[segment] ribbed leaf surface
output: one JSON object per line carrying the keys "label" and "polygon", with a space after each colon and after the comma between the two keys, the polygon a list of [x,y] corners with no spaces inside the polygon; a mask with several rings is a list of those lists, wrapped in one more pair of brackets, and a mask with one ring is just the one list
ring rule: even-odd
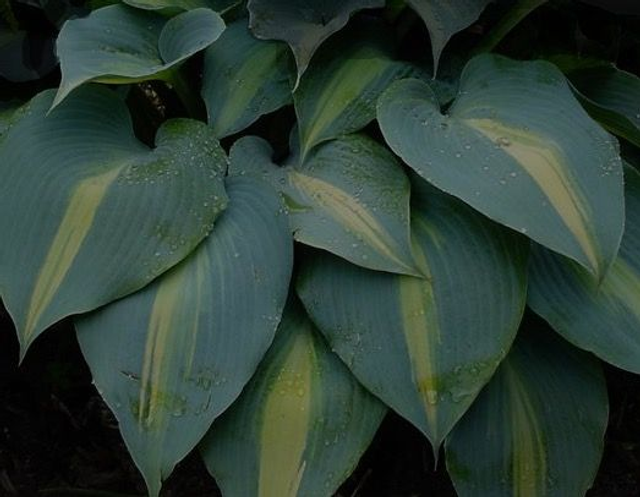
{"label": "ribbed leaf surface", "polygon": [[208,234],[227,201],[222,178],[226,170],[226,156],[207,126],[191,119],[169,120],[157,133],[155,150],[150,150],[134,137],[126,105],[115,93],[96,85],[81,89],[46,116],[54,96],[52,91],[43,92],[21,109],[0,143],[0,212],[8,214],[0,217],[0,291],[5,304],[16,324],[23,354],[31,342],[47,327],[65,316],[94,309],[140,288],[181,260]]}
{"label": "ribbed leaf surface", "polygon": [[533,252],[531,268],[531,282],[527,301],[533,310],[548,321],[555,330],[577,346],[594,353],[603,359],[621,368],[640,374],[640,173],[628,166],[625,170],[626,209],[625,232],[618,256],[602,281],[598,281],[572,261],[537,246]]}
{"label": "ribbed leaf surface", "polygon": [[477,214],[456,199],[441,193],[416,178],[412,216],[413,253],[427,279],[381,273],[359,268],[327,254],[317,254],[304,260],[297,284],[297,290],[311,317],[337,353],[363,385],[421,430],[437,448],[453,426],[471,404],[507,352],[516,333],[524,307],[526,284],[526,246],[521,239]]}
{"label": "ribbed leaf surface", "polygon": [[425,83],[415,80],[400,81],[392,85],[379,100],[378,117],[384,135],[391,148],[422,176],[439,188],[460,198],[492,219],[522,232],[549,248],[572,258],[601,278],[616,255],[622,234],[624,217],[621,161],[615,140],[591,119],[574,98],[562,74],[550,63],[513,61],[500,56],[482,55],[469,62],[462,74],[459,95],[446,114],[442,114],[434,94]]}
{"label": "ribbed leaf surface", "polygon": [[376,431],[386,411],[384,405],[364,390],[337,357],[333,355],[299,306],[289,304],[272,346],[256,374],[239,399],[214,425],[201,447],[208,468],[227,497],[320,497],[332,495],[353,470]]}
{"label": "ribbed leaf surface", "polygon": [[281,207],[278,197],[258,181],[246,178],[233,178],[227,182],[230,199],[229,206],[210,235],[188,258],[144,289],[89,315],[76,319],[79,342],[99,391],[115,414],[130,452],[145,478],[151,495],[157,496],[163,479],[167,478],[176,464],[199,442],[215,418],[224,411],[239,394],[271,343],[285,303],[292,266],[292,244],[285,215],[278,214]]}
{"label": "ribbed leaf surface", "polygon": [[138,10],[125,5],[112,5],[92,12],[88,17],[67,21],[60,32],[57,43],[57,53],[60,60],[62,80],[52,107],[57,105],[75,88],[89,81],[112,83],[126,83],[160,78],[163,72],[169,70],[215,41],[225,29],[224,21],[218,14],[209,9],[200,8],[188,11],[169,19],[150,11]]}
{"label": "ribbed leaf surface", "polygon": [[608,402],[604,378],[598,363],[594,358],[571,346],[548,331],[529,330],[518,338],[509,354],[469,411],[455,428],[446,443],[447,467],[459,496],[507,497],[518,496],[578,497],[585,495],[596,474],[604,445],[603,440],[608,419]]}

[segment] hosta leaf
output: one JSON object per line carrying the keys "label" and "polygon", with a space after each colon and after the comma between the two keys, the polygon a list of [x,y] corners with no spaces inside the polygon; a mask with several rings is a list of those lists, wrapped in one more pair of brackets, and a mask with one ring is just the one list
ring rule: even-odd
{"label": "hosta leaf", "polygon": [[238,400],[214,425],[201,447],[205,462],[226,497],[273,497],[290,496],[321,497],[333,494],[355,467],[361,455],[369,444],[386,411],[383,405],[361,387],[336,356],[331,353],[299,306],[290,303],[271,347],[258,371]]}
{"label": "hosta leaf", "polygon": [[531,266],[531,284],[528,298],[531,308],[550,323],[555,330],[577,346],[590,351],[614,365],[640,374],[640,174],[628,166],[625,171],[626,211],[625,232],[618,256],[600,284],[574,262],[536,246]]}
{"label": "hosta leaf", "polygon": [[433,93],[425,83],[415,80],[396,81],[379,100],[378,117],[384,136],[394,151],[422,176],[439,188],[459,197],[490,218],[526,234],[534,240],[577,261],[599,277],[603,275],[617,253],[622,233],[624,217],[621,162],[615,141],[591,119],[573,97],[562,74],[550,63],[512,61],[501,56],[484,55],[473,58],[462,74],[459,96],[446,114],[442,114]]}
{"label": "hosta leaf", "polygon": [[216,416],[222,413],[240,393],[272,341],[286,299],[293,258],[291,241],[285,216],[279,215],[280,202],[277,196],[258,181],[246,178],[233,178],[228,183],[230,203],[213,232],[188,258],[141,291],[93,313],[76,319],[79,341],[100,392],[116,415],[125,441],[136,463],[142,471],[152,496],[158,494],[162,480],[170,474],[174,467],[202,438]]}
{"label": "hosta leaf", "polygon": [[293,51],[298,70],[298,81],[307,68],[316,49],[330,36],[344,27],[353,13],[362,9],[384,7],[384,0],[324,0],[313,2],[301,0],[249,0],[248,7],[250,14],[250,27],[253,33],[259,38],[281,40],[287,42]]}
{"label": "hosta leaf", "polygon": [[412,215],[412,233],[414,237],[414,253],[428,279],[380,273],[359,268],[327,254],[319,254],[305,260],[297,284],[298,292],[312,319],[327,338],[333,350],[342,358],[362,384],[425,433],[436,448],[469,406],[507,352],[516,333],[524,307],[526,283],[526,246],[520,238],[479,215],[456,199],[440,193],[416,177]]}
{"label": "hosta leaf", "polygon": [[241,0],[122,0],[127,4],[133,7],[148,10],[161,10],[166,9],[189,10],[200,8],[207,8],[222,13],[239,4]]}
{"label": "hosta leaf", "polygon": [[[375,106],[378,97],[393,81],[417,72],[414,68],[406,63],[393,60],[383,45],[367,40],[352,40],[348,37],[335,44],[327,45],[305,74],[294,96],[295,107],[298,120],[302,159],[316,144],[360,130],[375,118]],[[380,37],[379,31],[375,34]]]}
{"label": "hosta leaf", "polygon": [[154,12],[138,10],[125,5],[113,5],[95,11],[85,18],[71,20],[65,23],[58,37],[57,50],[61,65],[62,79],[53,107],[57,105],[75,88],[89,81],[120,83],[162,78],[162,74],[214,42],[224,30],[225,24],[221,17],[210,9],[194,9],[168,19]]}
{"label": "hosta leaf", "polygon": [[18,100],[11,100],[7,101],[0,101],[0,138],[9,129],[12,117],[16,111],[23,103]]}
{"label": "hosta leaf", "polygon": [[492,0],[459,0],[453,1],[429,0],[406,0],[408,4],[418,13],[425,23],[429,32],[434,63],[434,73],[437,68],[442,51],[452,36],[470,25],[477,20],[484,9]]}
{"label": "hosta leaf", "polygon": [[509,354],[471,408],[454,429],[446,443],[447,468],[459,496],[524,496],[577,497],[585,495],[595,476],[603,449],[603,439],[608,417],[608,403],[605,382],[599,365],[595,359],[571,346],[550,332],[527,330],[515,343]]}
{"label": "hosta leaf", "polygon": [[411,250],[409,228],[409,204],[410,184],[400,165],[390,152],[375,141],[363,135],[351,135],[321,145],[302,166],[279,168],[271,163],[272,150],[264,140],[254,137],[244,138],[235,144],[231,152],[231,174],[269,175],[273,185],[282,193],[289,211],[292,230],[297,241],[332,252],[358,265],[379,270],[419,275]]}
{"label": "hosta leaf", "polygon": [[586,110],[605,127],[612,132],[626,139],[637,146],[640,146],[640,78],[632,74],[608,65],[585,69],[570,73],[569,77],[572,83],[580,93],[581,100]]}
{"label": "hosta leaf", "polygon": [[208,121],[215,131],[217,136],[223,137],[242,130],[262,115],[273,111],[291,102],[291,63],[288,49],[284,43],[259,40],[253,37],[246,26],[246,19],[241,19],[228,27],[217,42],[207,49],[205,53],[202,95],[207,107]]}
{"label": "hosta leaf", "polygon": [[65,316],[94,309],[140,288],[185,257],[210,231],[214,221],[227,203],[222,177],[226,169],[226,156],[205,124],[185,119],[167,121],[156,135],[156,149],[152,151],[135,139],[126,105],[113,92],[100,87],[90,86],[82,89],[45,117],[54,96],[52,91],[43,92],[21,109],[0,143],[0,212],[12,214],[0,217],[0,293],[17,327],[23,355],[30,343],[47,327]]}

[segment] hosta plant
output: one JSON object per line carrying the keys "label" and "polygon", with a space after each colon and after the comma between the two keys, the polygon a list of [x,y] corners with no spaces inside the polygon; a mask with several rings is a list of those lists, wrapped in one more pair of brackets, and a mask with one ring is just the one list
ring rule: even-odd
{"label": "hosta plant", "polygon": [[[153,497],[184,456],[198,450],[225,497],[331,496],[353,471],[389,409],[406,419],[440,452],[459,496],[580,496],[591,486],[601,458],[609,408],[601,361],[640,374],[640,174],[635,170],[640,142],[640,80],[635,67],[601,49],[584,54],[571,35],[549,42],[530,34],[530,16],[561,17],[582,7],[568,2],[463,0],[345,1],[124,0],[87,3],[66,15],[54,40],[61,75],[1,97],[0,124],[0,297],[14,321],[22,359],[37,338],[59,320],[72,315],[79,343],[98,390],[118,421],[121,434]],[[10,79],[21,59],[7,44],[0,46],[0,76]],[[20,29],[12,11],[19,2],[2,2],[5,40],[13,40]],[[628,50],[639,50],[629,24],[620,21]],[[522,320],[525,312],[538,314],[543,320]],[[40,78],[37,70],[16,81]]]}

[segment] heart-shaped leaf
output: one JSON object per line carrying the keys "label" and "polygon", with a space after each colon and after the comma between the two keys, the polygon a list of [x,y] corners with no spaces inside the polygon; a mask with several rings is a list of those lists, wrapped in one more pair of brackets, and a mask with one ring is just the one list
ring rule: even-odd
{"label": "heart-shaped leaf", "polygon": [[416,177],[412,209],[412,227],[414,255],[427,279],[376,272],[360,268],[325,253],[305,258],[297,284],[297,290],[311,318],[326,337],[334,351],[342,358],[362,384],[417,427],[428,437],[436,449],[453,426],[470,405],[508,351],[515,336],[524,307],[526,288],[526,245],[521,238],[481,216],[455,198],[439,192]]}
{"label": "heart-shaped leaf", "polygon": [[85,18],[67,21],[60,32],[57,43],[57,51],[61,66],[62,80],[52,107],[58,105],[72,90],[89,81],[121,84],[165,77],[167,72],[197,52],[205,48],[215,41],[225,29],[224,20],[212,10],[200,8],[188,11],[168,19],[157,13],[135,9],[125,5],[113,5],[95,11]]}
{"label": "heart-shaped leaf", "polygon": [[0,218],[0,293],[17,327],[23,355],[31,342],[47,327],[65,316],[94,309],[140,288],[185,257],[208,234],[227,201],[222,178],[226,169],[226,157],[207,125],[186,119],[168,121],[157,133],[155,150],[150,150],[134,137],[127,108],[115,93],[100,87],[90,86],[82,89],[45,117],[55,93],[46,91],[21,108],[0,143],[0,212],[8,213]]}
{"label": "heart-shaped leaf", "polygon": [[223,137],[242,130],[262,115],[273,111],[291,102],[291,63],[289,51],[284,43],[255,39],[248,30],[245,18],[230,25],[216,42],[205,51],[202,95],[207,107],[208,121],[218,137]]}
{"label": "heart-shaped leaf", "polygon": [[378,117],[384,136],[391,147],[410,166],[435,186],[460,198],[492,219],[520,231],[549,248],[572,258],[601,278],[616,255],[622,235],[624,216],[621,160],[615,140],[593,121],[574,98],[562,74],[551,64],[544,62],[517,62],[499,56],[481,55],[469,62],[462,75],[458,97],[446,114],[442,114],[434,94],[425,83],[415,80],[395,82],[379,100]]}
{"label": "heart-shaped leaf", "polygon": [[373,437],[386,411],[385,407],[359,384],[336,356],[332,354],[298,304],[289,302],[274,342],[255,376],[236,403],[216,422],[201,446],[205,463],[227,497],[266,496],[290,496],[321,497],[333,494],[354,468]]}
{"label": "heart-shaped leaf", "polygon": [[76,319],[79,341],[97,387],[116,416],[127,447],[144,476],[151,495],[158,495],[161,483],[172,471],[175,465],[199,442],[215,418],[224,411],[239,394],[271,343],[287,296],[293,258],[292,244],[286,217],[279,214],[281,200],[260,182],[247,178],[234,178],[227,182],[230,200],[229,206],[208,238],[185,260],[142,290],[93,313]]}
{"label": "heart-shaped leaf", "polygon": [[608,418],[608,402],[605,383],[600,366],[594,358],[571,346],[549,331],[527,330],[517,338],[509,354],[471,408],[454,429],[446,443],[447,468],[460,497],[485,496],[505,497],[520,496],[546,496],[553,497],[584,496],[596,475],[604,445],[603,440]]}
{"label": "heart-shaped leaf", "polygon": [[295,239],[302,243],[327,250],[363,267],[385,271],[416,275],[421,274],[414,261],[410,245],[409,214],[410,184],[399,163],[387,149],[368,137],[354,134],[324,144],[315,150],[303,165],[281,168],[271,163],[272,150],[268,143],[258,137],[246,137],[236,142],[231,152],[230,174],[247,174],[266,177],[284,197]]}
{"label": "heart-shaped leaf", "polygon": [[302,75],[306,70],[315,51],[327,38],[344,27],[353,13],[362,9],[384,7],[384,0],[324,0],[317,2],[309,2],[305,0],[249,0],[248,7],[250,14],[250,27],[253,33],[259,38],[281,40],[287,42],[292,49],[298,68],[298,75],[296,87]]}
{"label": "heart-shaped leaf", "polygon": [[533,310],[548,321],[555,330],[572,343],[619,367],[640,374],[640,173],[628,166],[625,170],[626,209],[625,232],[618,256],[600,283],[574,262],[539,247],[535,248],[531,266],[531,282],[527,301]]}
{"label": "heart-shaped leaf", "polygon": [[434,64],[434,72],[436,72],[443,49],[454,34],[466,28],[478,19],[484,8],[494,0],[459,0],[453,1],[429,0],[407,0],[407,4],[413,8],[420,16],[428,27]]}

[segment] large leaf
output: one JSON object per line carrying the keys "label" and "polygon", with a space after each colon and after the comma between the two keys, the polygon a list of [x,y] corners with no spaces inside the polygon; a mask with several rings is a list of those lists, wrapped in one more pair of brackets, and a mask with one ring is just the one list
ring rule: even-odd
{"label": "large leaf", "polygon": [[512,61],[501,56],[483,55],[475,58],[467,65],[462,75],[458,97],[446,114],[442,114],[433,93],[425,83],[415,80],[395,82],[379,100],[378,117],[384,136],[394,151],[422,176],[439,188],[459,197],[489,217],[526,234],[534,240],[577,261],[599,277],[603,275],[617,253],[622,234],[624,221],[622,168],[616,142],[590,118],[574,98],[562,74],[550,63]]}
{"label": "large leaf", "polygon": [[346,36],[326,45],[305,74],[294,96],[296,113],[298,118],[301,155],[303,160],[312,148],[319,143],[357,131],[365,126],[375,118],[375,107],[378,97],[393,81],[417,72],[415,68],[406,63],[393,60],[384,43],[379,43],[381,26],[376,24],[377,30],[373,33],[360,29],[355,32],[360,36]]}
{"label": "large leaf", "polygon": [[16,325],[23,355],[30,343],[49,325],[68,315],[91,310],[138,289],[181,260],[208,234],[227,201],[222,178],[226,168],[226,157],[207,125],[191,120],[174,120],[166,122],[156,136],[156,150],[151,150],[134,138],[126,105],[112,91],[91,85],[82,89],[45,117],[54,96],[53,91],[46,91],[21,108],[0,143],[0,212],[5,213],[0,219],[0,293]]}
{"label": "large leaf", "polygon": [[0,20],[0,77],[13,82],[21,82],[39,79],[51,72],[58,65],[54,52],[54,39],[50,36],[45,34],[20,30],[14,31],[6,29]]}
{"label": "large leaf", "polygon": [[199,8],[207,8],[220,13],[223,13],[239,4],[241,0],[124,0],[124,3],[137,8],[148,10],[163,10],[167,9],[188,10]]}
{"label": "large leaf", "polygon": [[362,269],[327,254],[318,254],[305,260],[297,284],[298,291],[312,319],[330,342],[332,349],[342,358],[362,384],[425,433],[436,448],[469,406],[507,352],[515,336],[524,307],[526,284],[526,243],[518,236],[484,218],[456,199],[440,193],[416,177],[412,218],[415,257],[427,279],[387,274]]}
{"label": "large leaf", "polygon": [[205,53],[202,95],[207,107],[208,121],[213,128],[217,136],[223,137],[242,130],[262,115],[273,111],[291,102],[291,64],[289,52],[285,44],[277,42],[259,40],[253,37],[246,26],[246,19],[240,19],[228,27],[217,42],[207,49]]}
{"label": "large leaf", "polygon": [[258,137],[248,137],[240,140],[232,147],[230,173],[266,176],[282,194],[289,211],[291,226],[296,240],[308,245],[325,249],[363,267],[399,273],[419,275],[411,250],[409,228],[409,182],[397,161],[389,151],[373,140],[363,135],[351,135],[320,146],[303,165],[280,168],[271,163],[272,150],[268,143]]}
{"label": "large leaf", "polygon": [[214,42],[224,30],[225,24],[221,17],[210,9],[199,8],[185,12],[168,20],[159,14],[149,11],[138,10],[125,5],[113,5],[94,11],[88,17],[67,21],[58,35],[57,51],[61,66],[62,80],[52,107],[57,105],[75,88],[89,81],[112,83],[125,83],[165,77],[167,71]]}
{"label": "large leaf", "polygon": [[254,378],[243,392],[240,398],[214,425],[201,447],[205,462],[225,495],[229,497],[321,497],[332,495],[352,471],[375,433],[386,411],[383,405],[361,387],[337,357],[333,355],[298,305],[289,303],[275,340]]}
{"label": "large leaf", "polygon": [[228,182],[230,203],[213,232],[188,258],[141,291],[91,314],[76,319],[79,342],[99,391],[117,417],[126,445],[145,478],[151,495],[158,495],[162,480],[169,476],[174,467],[202,438],[214,419],[225,410],[238,395],[253,373],[272,340],[286,299],[293,258],[292,244],[285,215],[279,215],[280,199],[259,181],[246,178],[234,178]]}
{"label": "large leaf", "polygon": [[265,39],[275,39],[287,42],[292,49],[298,68],[298,78],[295,86],[307,68],[316,49],[330,36],[344,27],[353,13],[359,10],[384,6],[384,0],[323,0],[312,2],[304,0],[249,0],[248,7],[250,14],[250,28],[257,37]]}
{"label": "large leaf", "polygon": [[545,250],[541,247],[536,247],[531,267],[531,283],[528,300],[533,310],[548,321],[565,338],[579,347],[591,351],[603,359],[621,368],[640,373],[640,174],[629,166],[625,171],[626,207],[626,217],[625,232],[618,256],[602,281],[599,282],[574,262]]}
{"label": "large leaf", "polygon": [[569,77],[572,83],[579,92],[583,105],[590,114],[609,130],[640,147],[640,79],[635,75],[610,65],[600,65],[600,66],[580,70],[570,73]]}
{"label": "large leaf", "polygon": [[605,382],[598,362],[592,357],[574,348],[550,332],[527,330],[518,338],[509,354],[469,411],[455,428],[446,443],[447,467],[459,496],[511,496],[583,497],[593,481],[600,461],[608,415],[608,402]]}
{"label": "large leaf", "polygon": [[437,69],[440,57],[445,46],[452,36],[470,25],[477,20],[484,9],[492,0],[457,0],[453,1],[431,0],[407,0],[408,4],[418,13],[425,23],[428,29],[431,42],[431,46],[434,63],[434,73]]}

